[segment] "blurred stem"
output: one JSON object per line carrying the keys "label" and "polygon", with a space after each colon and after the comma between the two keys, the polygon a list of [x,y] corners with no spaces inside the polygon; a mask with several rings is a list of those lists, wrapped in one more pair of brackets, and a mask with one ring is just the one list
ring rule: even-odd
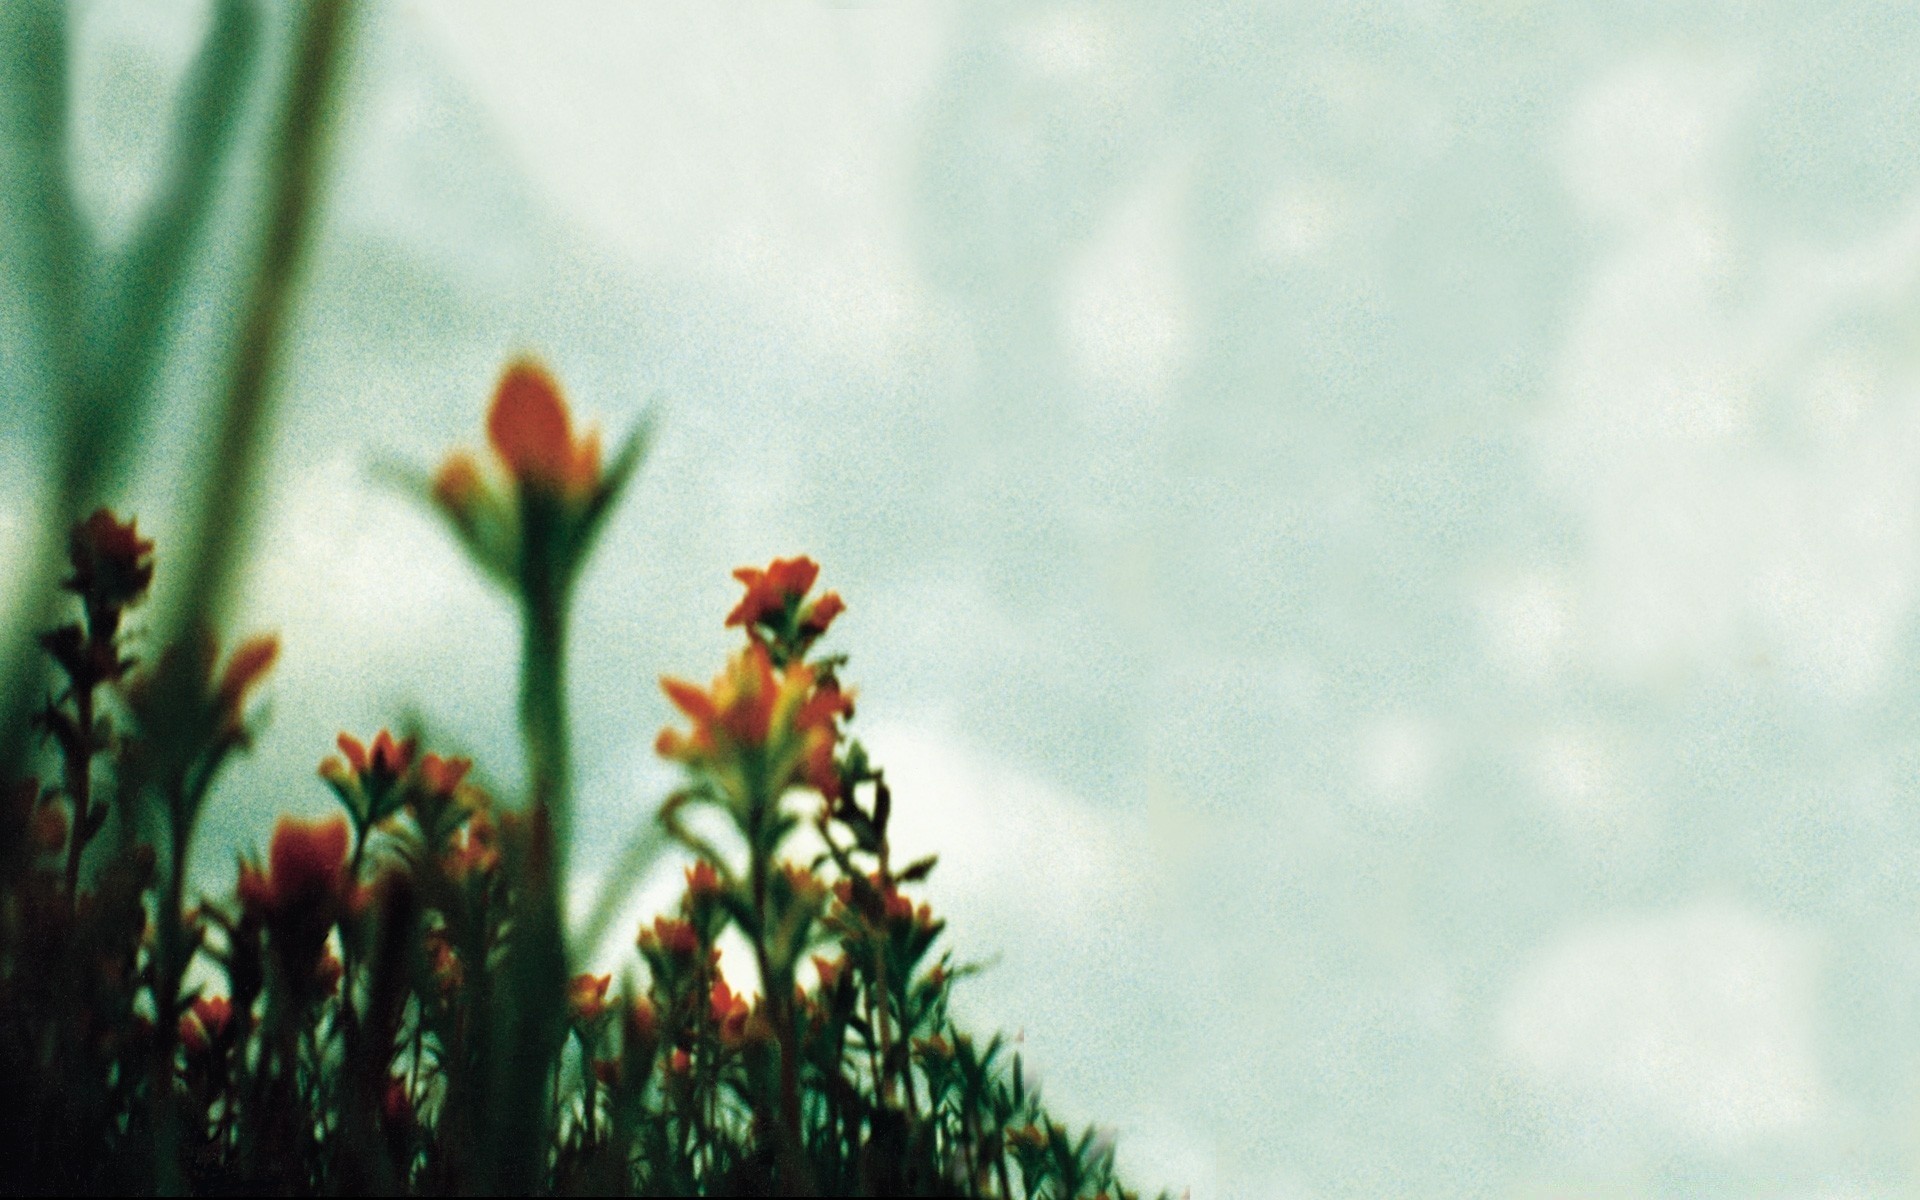
{"label": "blurred stem", "polygon": [[553,1115],[542,1102],[551,1073],[556,1073],[565,1035],[567,953],[561,917],[570,834],[568,740],[565,676],[570,581],[560,542],[560,513],[543,493],[522,492],[523,542],[519,592],[523,635],[520,696],[520,718],[529,779],[528,841],[521,916],[510,944],[500,1041],[495,1045],[497,1086],[490,1100],[497,1165],[490,1187],[508,1194],[542,1189],[554,1125]]}
{"label": "blurred stem", "polygon": [[[25,262],[22,274],[27,310],[37,317],[51,411],[67,415],[70,427],[82,401],[79,381],[81,300],[77,284],[85,241],[67,181],[66,152],[68,125],[68,9],[56,0],[23,0],[0,9],[5,25],[0,40],[8,87],[0,90],[8,122],[0,147],[7,155],[8,175],[18,188],[10,214]],[[52,493],[17,564],[21,626],[30,632],[53,624],[60,598],[52,583],[60,569],[67,521],[81,499],[89,457],[67,428],[61,428],[54,456]],[[0,706],[0,778],[15,778],[32,745],[31,714],[44,670],[37,649],[27,649],[19,636],[10,636],[5,652],[7,671]]]}
{"label": "blurred stem", "polygon": [[520,718],[528,765],[532,808],[546,813],[552,836],[551,861],[542,865],[550,875],[557,895],[562,891],[570,832],[568,723],[565,690],[565,660],[568,629],[568,589],[545,572],[531,571],[522,595],[523,638],[520,705]]}
{"label": "blurred stem", "polygon": [[[16,92],[18,126],[5,137],[23,156],[14,173],[26,186],[13,211],[32,261],[28,266],[29,309],[38,310],[53,411],[65,415],[54,452],[50,504],[24,557],[22,622],[29,631],[49,625],[58,599],[54,587],[66,524],[92,503],[118,472],[150,400],[167,317],[188,264],[188,250],[212,206],[219,164],[231,144],[257,39],[258,12],[247,0],[221,0],[211,32],[194,65],[177,123],[175,160],[129,250],[102,262],[81,224],[67,174],[67,5],[38,0],[8,5],[4,43],[27,62],[8,62],[7,77],[27,80]],[[39,671],[33,654],[12,655],[0,703],[0,775],[11,775],[28,748],[21,718],[31,708]]]}
{"label": "blurred stem", "polygon": [[783,945],[776,957],[769,936],[782,925],[769,903],[769,886],[778,846],[766,833],[775,816],[780,796],[757,797],[746,833],[750,852],[749,879],[756,921],[751,938],[777,1044],[778,1068],[776,1101],[778,1112],[776,1152],[781,1185],[794,1194],[811,1194],[801,1142],[797,1052],[794,1024],[792,956]]}
{"label": "blurred stem", "polygon": [[173,629],[176,638],[189,627],[217,628],[230,591],[236,550],[242,543],[249,523],[246,504],[258,473],[259,450],[271,405],[271,382],[283,356],[285,327],[308,238],[327,147],[327,117],[353,11],[350,0],[312,0],[303,15],[280,129],[271,150],[270,214],[259,264],[243,306],[245,317],[226,394],[218,416],[209,477],[182,558],[187,591],[180,597]]}

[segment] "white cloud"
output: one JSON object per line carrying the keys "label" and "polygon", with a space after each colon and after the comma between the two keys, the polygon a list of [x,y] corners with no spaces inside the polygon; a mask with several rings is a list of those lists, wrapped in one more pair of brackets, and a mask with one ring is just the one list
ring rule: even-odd
{"label": "white cloud", "polygon": [[[1114,207],[1083,251],[1069,266],[1062,284],[1063,316],[1072,363],[1083,378],[1104,397],[1135,402],[1156,397],[1185,358],[1189,345],[1191,317],[1181,268],[1185,257],[1180,235],[1185,179],[1184,166],[1176,159],[1146,176]],[[1121,404],[1123,412],[1135,404]]]}
{"label": "white cloud", "polygon": [[[1551,382],[1552,405],[1536,428],[1540,480],[1585,519],[1587,558],[1570,575],[1580,603],[1568,609],[1586,666],[1639,682],[1666,683],[1695,672],[1728,672],[1761,661],[1822,698],[1855,698],[1878,687],[1906,624],[1917,581],[1913,546],[1920,537],[1920,483],[1909,467],[1920,440],[1920,401],[1907,369],[1888,348],[1851,350],[1841,331],[1911,291],[1920,273],[1920,205],[1855,244],[1827,247],[1748,245],[1723,191],[1720,151],[1738,127],[1749,73],[1735,63],[1670,54],[1639,60],[1598,81],[1575,107],[1560,156],[1567,185],[1608,238],[1563,342]],[[1524,636],[1512,647],[1528,660]]]}
{"label": "white cloud", "polygon": [[1507,995],[1498,1018],[1497,1037],[1502,1054],[1537,1084],[1566,1089],[1602,1107],[1621,1104],[1728,1151],[1764,1138],[1804,1131],[1822,1118],[1830,1100],[1812,1044],[1816,948],[1809,938],[1722,900],[1699,900],[1670,912],[1602,920],[1574,931],[1522,969]]}

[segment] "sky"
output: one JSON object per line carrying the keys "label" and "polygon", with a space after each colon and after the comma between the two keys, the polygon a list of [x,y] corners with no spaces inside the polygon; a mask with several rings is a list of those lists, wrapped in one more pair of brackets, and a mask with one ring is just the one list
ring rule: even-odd
{"label": "sky", "polygon": [[[275,423],[238,629],[276,629],[284,645],[257,748],[221,783],[195,850],[209,888],[288,811],[325,810],[315,767],[341,728],[366,734],[413,711],[506,791],[516,782],[513,618],[422,507],[379,471],[478,444],[490,387],[511,355],[537,353],[609,438],[654,412],[660,437],[587,576],[576,613],[577,875],[590,882],[673,783],[650,749],[668,714],[658,675],[712,676],[730,646],[731,568],[806,552],[849,604],[832,637],[861,696],[855,727],[894,781],[902,848],[942,854],[928,889],[962,955],[990,965],[960,993],[964,1020],[1014,1032],[1061,1116],[1110,1128],[1135,1186],[1218,1197],[1867,1197],[1912,1195],[1920,1178],[1920,821],[1914,815],[1920,452],[1920,15],[1868,4],[1201,3],[409,3],[374,4],[362,27]],[[94,0],[80,8],[73,166],[85,213],[108,241],[131,225],[165,156],[164,115],[208,17],[193,0]],[[179,466],[196,452],[204,371],[191,338],[224,319],[214,270],[181,322],[179,366],[123,500],[165,542]],[[32,506],[33,431],[16,399],[4,435],[14,542]],[[663,902],[676,865],[664,862],[631,915]],[[244,253],[230,220],[209,255]]]}

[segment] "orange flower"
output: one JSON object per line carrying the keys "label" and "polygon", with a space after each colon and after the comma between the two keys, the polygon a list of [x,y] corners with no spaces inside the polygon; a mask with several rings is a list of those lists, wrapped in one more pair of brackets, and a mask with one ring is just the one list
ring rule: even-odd
{"label": "orange flower", "polygon": [[270,845],[267,870],[263,872],[250,865],[243,866],[238,889],[242,903],[265,913],[271,923],[275,917],[308,914],[342,905],[347,889],[346,857],[350,838],[345,819],[338,817],[312,822],[284,816],[277,823]]}
{"label": "orange flower", "polygon": [[725,620],[727,626],[750,626],[769,621],[784,612],[788,605],[798,603],[817,580],[819,566],[807,556],[788,559],[776,559],[764,570],[748,567],[737,568],[732,575],[747,588],[745,595]]}
{"label": "orange flower", "polygon": [[[600,480],[600,450],[597,430],[575,438],[567,406],[554,379],[542,366],[526,358],[510,363],[498,386],[488,418],[489,441],[519,486],[544,488],[575,499],[592,494]],[[462,482],[457,465],[442,469],[442,480],[450,478],[456,487]]]}
{"label": "orange flower", "polygon": [[331,928],[356,909],[360,896],[347,868],[349,833],[344,818],[338,817],[312,823],[284,816],[278,821],[270,844],[267,870],[243,862],[237,889],[243,908],[263,922],[286,978],[301,988],[316,987],[323,996],[338,982],[339,960],[319,961]]}
{"label": "orange flower", "polygon": [[685,877],[688,894],[698,902],[718,895],[722,889],[718,876],[710,862],[703,859],[685,870]]}
{"label": "orange flower", "polygon": [[443,864],[447,876],[457,883],[463,883],[473,876],[490,874],[500,861],[499,835],[492,819],[485,811],[475,813],[469,821],[457,831],[449,841]]}
{"label": "orange flower", "polygon": [[589,1024],[598,1020],[605,1012],[608,1006],[606,996],[611,980],[611,975],[594,976],[583,972],[572,979],[569,986],[568,997],[569,1008],[575,1023]]}
{"label": "orange flower", "polygon": [[431,753],[423,755],[419,765],[420,782],[430,794],[443,799],[451,799],[471,768],[471,760],[463,758],[444,758]]}
{"label": "orange flower", "polygon": [[662,916],[654,919],[652,928],[641,927],[637,941],[643,951],[663,952],[670,956],[681,958],[691,958],[698,950],[698,936],[690,922]]}
{"label": "orange flower", "polygon": [[675,1048],[670,1056],[669,1063],[669,1069],[673,1074],[686,1075],[691,1069],[691,1058],[684,1048]]}
{"label": "orange flower", "polygon": [[665,694],[693,723],[687,733],[664,728],[655,742],[658,754],[694,767],[727,770],[738,767],[743,755],[755,755],[768,764],[766,783],[776,795],[792,784],[805,782],[832,798],[841,786],[832,758],[838,735],[835,720],[852,707],[849,700],[831,680],[820,684],[814,669],[798,661],[776,671],[765,645],[755,640],[736,655],[708,690],[676,678],[662,677]]}
{"label": "orange flower", "polygon": [[341,731],[336,742],[345,759],[330,757],[322,763],[319,773],[330,782],[341,783],[356,780],[375,786],[389,786],[405,774],[412,762],[417,742],[412,738],[396,742],[388,730],[382,728],[374,739],[371,750],[351,735]]}
{"label": "orange flower", "polygon": [[750,1012],[746,1001],[733,993],[724,979],[716,977],[710,993],[710,1014],[723,1040],[730,1043],[738,1041],[744,1033]]}
{"label": "orange flower", "polygon": [[828,959],[821,956],[813,956],[812,961],[818,973],[821,991],[832,991],[836,986],[847,965],[847,961],[844,956],[834,959]]}
{"label": "orange flower", "polygon": [[425,947],[429,971],[443,994],[450,994],[458,989],[464,978],[463,968],[447,934],[444,929],[429,929],[425,935]]}
{"label": "orange flower", "polygon": [[449,511],[459,514],[467,513],[483,492],[485,485],[477,464],[471,454],[464,451],[454,451],[443,463],[435,475],[432,484],[432,493],[436,501]]}
{"label": "orange flower", "polygon": [[643,996],[636,998],[626,1012],[626,1034],[630,1046],[651,1046],[658,1038],[658,1012],[650,998]]}
{"label": "orange flower", "polygon": [[742,626],[751,631],[764,626],[776,640],[800,639],[800,649],[823,633],[846,606],[837,593],[827,592],[809,606],[804,598],[818,578],[819,567],[810,557],[773,560],[765,570],[743,566],[732,573],[746,588],[745,594],[726,619],[726,626]]}
{"label": "orange flower", "polygon": [[215,702],[224,730],[231,734],[239,732],[243,707],[249,693],[276,661],[279,650],[278,638],[270,634],[257,636],[241,644],[232,655],[215,689]]}
{"label": "orange flower", "polygon": [[830,591],[823,594],[810,608],[800,622],[800,627],[803,632],[816,637],[824,633],[832,622],[845,608],[844,603],[837,592]]}
{"label": "orange flower", "polygon": [[333,996],[337,991],[344,973],[344,965],[338,956],[328,951],[315,967],[313,974],[314,982],[321,996]]}
{"label": "orange flower", "polygon": [[405,1129],[411,1127],[415,1118],[415,1109],[404,1078],[397,1076],[388,1077],[382,1094],[381,1115],[391,1128]]}

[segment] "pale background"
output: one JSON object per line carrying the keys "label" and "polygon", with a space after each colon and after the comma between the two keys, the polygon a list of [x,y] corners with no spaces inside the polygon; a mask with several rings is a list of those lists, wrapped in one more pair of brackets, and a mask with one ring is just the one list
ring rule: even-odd
{"label": "pale background", "polygon": [[[511,352],[538,351],[610,436],[657,399],[663,432],[581,595],[574,683],[588,878],[671,781],[651,756],[662,670],[707,678],[725,655],[732,566],[809,552],[850,605],[834,635],[861,690],[859,728],[895,781],[906,843],[944,854],[930,887],[962,953],[994,964],[961,993],[972,1025],[1017,1031],[1059,1114],[1112,1128],[1135,1185],[1233,1197],[1909,1196],[1920,1173],[1920,719],[1920,320],[1920,14],[1875,4],[1479,4],[442,3],[379,5],[365,25],[277,427],[243,627],[278,629],[285,645],[259,750],[222,784],[198,850],[210,888],[284,809],[323,810],[315,767],[340,727],[366,734],[414,705],[499,782],[514,781],[512,620],[425,512],[369,469],[477,443],[490,384]],[[75,158],[90,215],[124,229],[165,153],[160,123],[208,15],[201,2],[121,0],[83,8]],[[165,540],[175,476],[193,457],[207,364],[188,353],[127,503]],[[9,544],[34,513],[33,435],[18,418],[4,439]],[[225,321],[215,278],[187,330]]]}

